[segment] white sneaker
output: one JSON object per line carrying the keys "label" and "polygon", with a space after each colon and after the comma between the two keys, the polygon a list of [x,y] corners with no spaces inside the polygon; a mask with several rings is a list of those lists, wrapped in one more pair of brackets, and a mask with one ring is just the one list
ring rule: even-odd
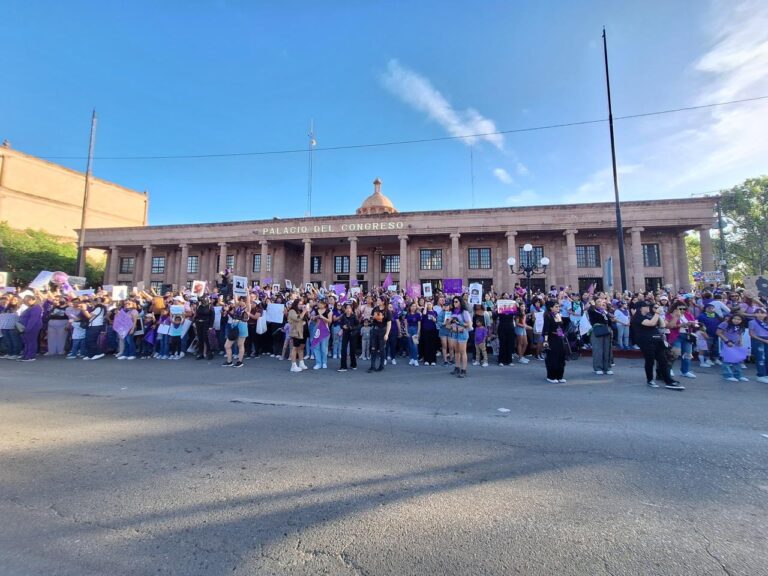
{"label": "white sneaker", "polygon": [[419,365],[419,364],[418,360],[414,360],[413,365],[413,366],[418,367]]}
{"label": "white sneaker", "polygon": [[307,370],[308,368],[305,364],[303,360],[301,361],[300,361],[298,365],[301,370]]}
{"label": "white sneaker", "polygon": [[395,358],[393,358],[391,362],[392,362],[392,365],[396,365],[397,363]]}
{"label": "white sneaker", "polygon": [[118,355],[117,360],[124,360],[127,358],[124,356],[119,356]]}
{"label": "white sneaker", "polygon": [[290,370],[290,372],[301,372],[302,370],[296,363],[292,363]]}
{"label": "white sneaker", "polygon": [[688,378],[695,379],[696,377],[697,376],[693,373],[689,371],[681,374],[681,376]]}
{"label": "white sneaker", "polygon": [[551,379],[547,378],[547,382],[552,383],[557,383],[560,381],[556,379]]}
{"label": "white sneaker", "polygon": [[388,359],[385,359],[384,362],[383,366],[384,365],[385,367],[388,363]]}
{"label": "white sneaker", "polygon": [[322,365],[318,363],[314,365],[313,368],[315,370],[321,369]]}
{"label": "white sneaker", "polygon": [[179,359],[185,357],[185,353],[183,352],[181,352],[178,356]]}
{"label": "white sneaker", "polygon": [[761,376],[756,378],[757,381],[763,383],[768,383],[768,376]]}
{"label": "white sneaker", "polygon": [[559,383],[567,383],[567,380],[564,378],[560,379],[559,378]]}
{"label": "white sneaker", "polygon": [[702,362],[701,364],[700,362],[700,367],[703,368],[708,368],[713,367],[711,366],[713,365],[708,362]]}
{"label": "white sneaker", "polygon": [[669,374],[670,372],[670,376],[675,376],[674,370],[672,369],[670,369]]}
{"label": "white sneaker", "polygon": [[609,370],[604,373],[607,375],[614,375],[614,372],[611,370]]}
{"label": "white sneaker", "polygon": [[527,358],[523,357],[519,359],[519,362],[523,364],[527,364],[531,361]]}
{"label": "white sneaker", "polygon": [[97,354],[90,359],[93,360],[97,360],[102,358],[106,355],[102,354]]}
{"label": "white sneaker", "polygon": [[714,362],[715,365],[720,366],[722,365],[722,361],[720,359],[716,359]]}
{"label": "white sneaker", "polygon": [[741,376],[738,380],[742,382],[748,382],[749,380],[749,378]]}
{"label": "white sneaker", "polygon": [[733,382],[737,382],[740,380],[734,377],[726,377],[725,380],[728,381]]}
{"label": "white sneaker", "polygon": [[479,364],[480,363],[476,360],[472,362],[473,367],[474,366],[478,366]]}
{"label": "white sneaker", "polygon": [[597,375],[602,375],[605,373],[601,370],[596,370],[595,373]]}
{"label": "white sneaker", "polygon": [[129,356],[124,358],[127,360],[134,360],[137,358],[134,356]]}
{"label": "white sneaker", "polygon": [[484,362],[480,365],[483,367],[488,367],[488,363],[486,362]]}

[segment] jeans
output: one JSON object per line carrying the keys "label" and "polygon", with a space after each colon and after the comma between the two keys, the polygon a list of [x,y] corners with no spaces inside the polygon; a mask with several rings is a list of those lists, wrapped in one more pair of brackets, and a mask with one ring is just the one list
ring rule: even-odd
{"label": "jeans", "polygon": [[169,356],[170,338],[168,334],[160,334],[160,356]]}
{"label": "jeans", "polygon": [[742,377],[741,367],[740,363],[729,363],[723,362],[722,367],[722,376],[725,378],[731,378],[731,377],[739,379]]}
{"label": "jeans", "polygon": [[692,353],[692,344],[688,339],[688,334],[679,333],[677,340],[671,345],[675,348],[681,348],[681,373],[684,374],[690,372]]}
{"label": "jeans", "polygon": [[320,340],[313,348],[315,353],[315,357],[317,364],[322,366],[327,365],[328,353],[329,338],[327,337]]}
{"label": "jeans", "polygon": [[84,355],[85,351],[85,339],[73,339],[70,351],[68,356],[74,358],[78,356],[82,352]]}
{"label": "jeans", "polygon": [[408,326],[407,330],[408,336],[408,342],[410,354],[411,361],[418,361],[418,344],[415,343],[413,338],[418,332],[418,326]]}
{"label": "jeans", "polygon": [[341,332],[337,331],[334,334],[333,338],[332,353],[334,357],[339,357],[341,353],[342,343],[342,339],[343,337]]}
{"label": "jeans", "polygon": [[122,357],[136,357],[136,350],[134,336],[133,334],[128,334],[124,339],[124,347]]}
{"label": "jeans", "polygon": [[629,349],[629,326],[617,323],[618,345],[621,349]]}
{"label": "jeans", "polygon": [[768,356],[768,343],[757,340],[753,338],[751,340],[751,346],[752,354],[755,360],[758,378],[768,376],[768,372],[766,368],[766,360]]}
{"label": "jeans", "polygon": [[[386,352],[386,342],[384,338],[385,328],[373,327],[370,336],[371,369],[383,370],[384,360]],[[376,362],[378,359],[378,366],[376,366]]]}
{"label": "jeans", "polygon": [[13,356],[17,356],[21,354],[22,346],[22,342],[18,331],[15,327],[11,329],[3,329],[3,337],[7,342],[7,354]]}

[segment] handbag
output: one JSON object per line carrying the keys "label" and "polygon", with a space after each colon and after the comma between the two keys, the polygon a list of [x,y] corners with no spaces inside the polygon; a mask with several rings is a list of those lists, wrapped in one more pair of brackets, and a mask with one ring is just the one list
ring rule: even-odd
{"label": "handbag", "polygon": [[23,333],[25,330],[25,325],[20,322],[16,322],[15,326],[17,331],[21,333]]}
{"label": "handbag", "polygon": [[603,337],[611,335],[611,331],[606,325],[602,324],[594,324],[592,330],[593,336],[598,337]]}
{"label": "handbag", "polygon": [[263,313],[258,319],[256,323],[256,333],[260,335],[266,333],[267,329],[267,321],[266,317]]}

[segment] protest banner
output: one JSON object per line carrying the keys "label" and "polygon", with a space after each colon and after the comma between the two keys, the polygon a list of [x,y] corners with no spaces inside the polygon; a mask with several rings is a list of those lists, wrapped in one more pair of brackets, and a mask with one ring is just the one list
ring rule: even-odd
{"label": "protest banner", "polygon": [[170,306],[170,311],[171,315],[184,315],[185,309],[184,305],[175,304]]}
{"label": "protest banner", "polygon": [[233,295],[238,297],[242,297],[247,295],[247,278],[242,276],[233,276],[233,286],[232,291]]}
{"label": "protest banner", "polygon": [[84,290],[79,290],[75,291],[75,295],[78,297],[85,296],[93,296],[95,292],[93,289],[86,289]]}
{"label": "protest banner", "polygon": [[73,287],[82,287],[87,284],[87,280],[85,277],[73,276],[68,276],[68,284]]}
{"label": "protest banner", "polygon": [[278,303],[270,303],[267,307],[266,314],[266,318],[267,322],[276,323],[282,324],[284,316],[285,305]]}
{"label": "protest banner", "polygon": [[355,286],[350,288],[350,294],[353,298],[354,297],[358,295],[361,294],[361,287],[357,286]]}
{"label": "protest banner", "polygon": [[518,308],[516,302],[510,299],[498,299],[497,302],[497,310],[498,314],[509,315],[517,313]]}
{"label": "protest banner", "polygon": [[392,284],[387,287],[387,291],[390,292],[397,292],[398,286],[397,288],[397,284]]}
{"label": "protest banner", "polygon": [[444,293],[452,295],[458,295],[462,294],[462,280],[459,278],[448,278],[443,280]]}
{"label": "protest banner", "polygon": [[482,304],[482,284],[478,283],[472,283],[469,287],[469,294],[468,303],[471,305],[477,305]]}
{"label": "protest banner", "polygon": [[123,301],[127,299],[128,295],[128,287],[123,285],[117,286],[112,286],[112,299],[116,301]]}
{"label": "protest banner", "polygon": [[53,275],[53,272],[47,271],[41,271],[29,285],[29,288],[33,289],[42,290],[47,288],[50,281]]}

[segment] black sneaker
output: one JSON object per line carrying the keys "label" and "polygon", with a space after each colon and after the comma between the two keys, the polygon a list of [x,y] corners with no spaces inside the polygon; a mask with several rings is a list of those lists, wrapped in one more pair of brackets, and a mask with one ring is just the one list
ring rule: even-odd
{"label": "black sneaker", "polygon": [[455,367],[451,373],[451,375],[459,375],[460,371],[461,370],[457,367]]}
{"label": "black sneaker", "polygon": [[374,368],[369,368],[367,371],[367,373],[371,373],[376,372],[376,369]]}
{"label": "black sneaker", "polygon": [[233,366],[233,362],[231,361],[226,361],[222,363],[223,368],[224,367],[231,367]]}
{"label": "black sneaker", "polygon": [[459,370],[458,374],[456,375],[460,378],[465,378],[466,376],[466,371],[464,370]]}
{"label": "black sneaker", "polygon": [[665,383],[665,388],[680,391],[685,390],[685,387],[678,382],[673,380],[669,383]]}
{"label": "black sneaker", "polygon": [[653,380],[649,380],[647,383],[648,386],[652,388],[659,388],[659,385]]}
{"label": "black sneaker", "polygon": [[234,367],[238,368],[243,366],[244,365],[242,361],[237,361],[234,365]]}

